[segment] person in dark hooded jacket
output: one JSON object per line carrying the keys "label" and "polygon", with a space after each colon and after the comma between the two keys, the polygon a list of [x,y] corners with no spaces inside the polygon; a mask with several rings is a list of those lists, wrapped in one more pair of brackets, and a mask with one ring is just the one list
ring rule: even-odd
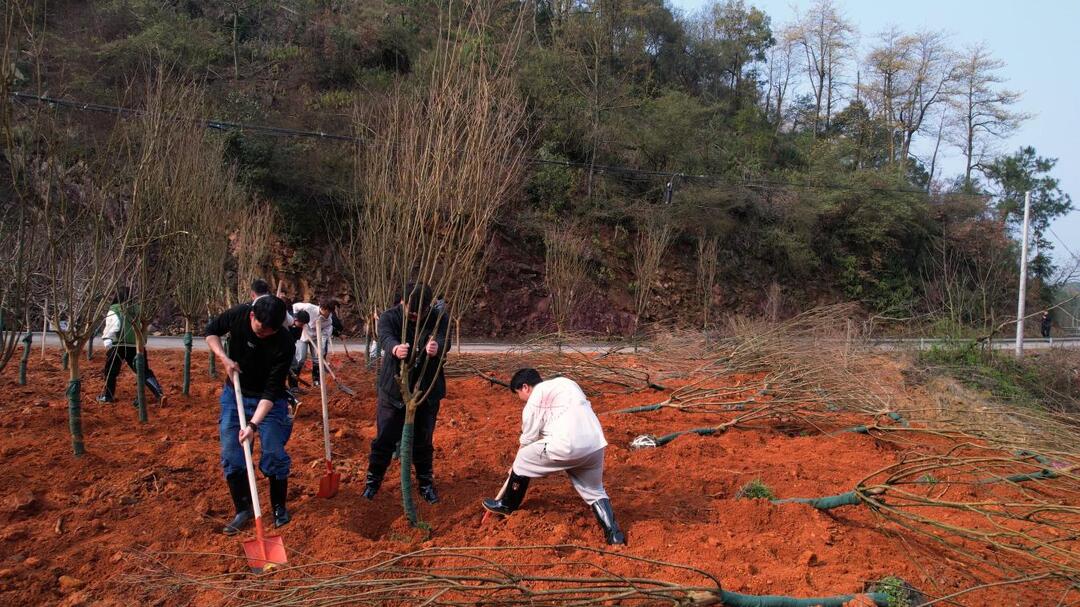
{"label": "person in dark hooded jacket", "polygon": [[[378,322],[379,345],[385,353],[377,378],[377,434],[371,445],[364,497],[370,500],[375,497],[401,437],[406,415],[405,405],[399,384],[403,363],[407,366],[408,384],[414,392],[424,396],[416,411],[413,459],[419,493],[428,503],[436,503],[439,499],[435,489],[433,464],[434,460],[433,435],[440,404],[446,393],[443,360],[450,348],[449,323],[445,311],[436,311],[432,304],[432,292],[425,284],[408,285],[402,302],[381,313]],[[414,350],[412,344],[422,344],[421,348]]]}

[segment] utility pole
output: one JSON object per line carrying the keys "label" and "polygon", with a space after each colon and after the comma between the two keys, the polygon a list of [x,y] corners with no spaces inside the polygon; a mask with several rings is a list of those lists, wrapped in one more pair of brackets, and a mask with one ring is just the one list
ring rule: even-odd
{"label": "utility pole", "polygon": [[1031,191],[1026,191],[1025,196],[1024,213],[1020,270],[1020,278],[1016,330],[1015,353],[1018,358],[1023,356],[1023,321],[1025,314],[1026,283],[1027,269],[1028,239],[1030,216],[1030,205]]}

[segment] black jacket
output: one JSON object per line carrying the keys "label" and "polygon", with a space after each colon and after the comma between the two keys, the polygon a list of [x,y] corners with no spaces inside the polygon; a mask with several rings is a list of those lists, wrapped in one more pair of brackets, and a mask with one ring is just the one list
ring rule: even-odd
{"label": "black jacket", "polygon": [[205,330],[205,335],[230,336],[229,347],[229,356],[239,364],[241,391],[245,397],[265,399],[274,401],[285,397],[285,380],[292,361],[294,350],[294,341],[286,329],[280,328],[272,335],[266,338],[258,338],[251,329],[249,317],[252,304],[246,303],[231,308],[210,321]]}
{"label": "black jacket", "polygon": [[[404,313],[403,305],[398,304],[382,313],[378,320],[378,330],[379,342],[384,352],[377,380],[378,400],[388,402],[399,408],[404,405],[398,382],[402,361],[393,356],[392,351],[394,347],[406,342],[410,343],[410,356],[405,360],[410,363],[409,381],[414,390],[425,390],[431,388],[426,401],[439,401],[446,395],[445,380],[441,362],[451,347],[448,318],[434,310],[425,318],[417,339],[417,329],[413,321],[406,325],[403,338],[402,333]],[[430,360],[423,348],[432,337],[439,343],[438,354]]]}

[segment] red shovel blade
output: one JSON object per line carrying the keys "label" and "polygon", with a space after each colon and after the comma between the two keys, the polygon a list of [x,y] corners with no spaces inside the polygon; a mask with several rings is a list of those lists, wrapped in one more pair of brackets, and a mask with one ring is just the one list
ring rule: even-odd
{"label": "red shovel blade", "polygon": [[257,532],[256,537],[242,542],[249,566],[255,573],[267,572],[276,567],[287,563],[287,557],[282,538],[278,536],[263,536],[261,528],[261,519],[256,519]]}
{"label": "red shovel blade", "polygon": [[340,473],[334,471],[330,462],[327,462],[327,472],[320,480],[320,486],[316,496],[319,498],[328,499],[334,497],[338,492],[340,480]]}

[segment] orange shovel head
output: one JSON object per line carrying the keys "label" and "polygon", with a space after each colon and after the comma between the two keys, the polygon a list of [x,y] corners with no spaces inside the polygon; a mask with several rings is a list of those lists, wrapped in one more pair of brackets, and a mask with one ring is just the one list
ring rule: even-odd
{"label": "orange shovel head", "polygon": [[250,539],[243,542],[244,550],[248,560],[249,566],[256,574],[266,572],[277,566],[284,565],[287,561],[286,551],[281,536],[266,536],[268,537]]}
{"label": "orange shovel head", "polygon": [[320,480],[320,486],[316,496],[320,498],[326,499],[334,497],[338,493],[340,478],[340,473],[332,471],[328,471]]}

